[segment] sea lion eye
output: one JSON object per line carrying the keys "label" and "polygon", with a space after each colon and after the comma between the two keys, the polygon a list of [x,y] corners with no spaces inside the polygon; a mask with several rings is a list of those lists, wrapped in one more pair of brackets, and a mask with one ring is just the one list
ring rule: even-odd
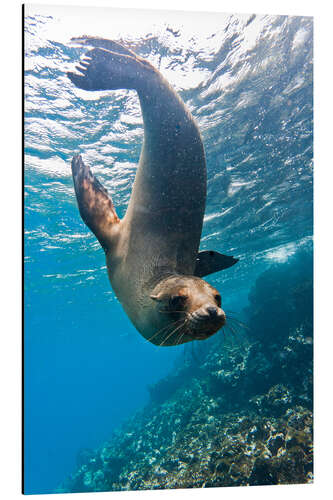
{"label": "sea lion eye", "polygon": [[221,296],[220,294],[216,294],[214,297],[219,308],[220,306],[221,308]]}
{"label": "sea lion eye", "polygon": [[172,295],[169,301],[170,306],[173,308],[183,307],[187,299],[187,296],[181,295],[174,295],[173,297]]}

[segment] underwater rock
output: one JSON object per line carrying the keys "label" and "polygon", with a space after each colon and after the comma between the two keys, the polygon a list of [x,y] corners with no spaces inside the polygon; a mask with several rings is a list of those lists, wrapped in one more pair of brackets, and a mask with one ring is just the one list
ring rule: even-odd
{"label": "underwater rock", "polygon": [[[93,452],[93,456],[86,454],[89,458],[58,491],[108,491],[274,484],[307,483],[313,480],[312,459],[312,423],[310,379],[312,360],[308,350],[311,345],[299,326],[288,338],[277,355],[265,364],[266,352],[260,350],[261,343],[216,351],[216,345],[212,345],[200,368],[194,368],[195,377],[189,378],[189,366],[183,367],[187,374],[186,384],[180,368],[172,391],[164,393],[160,400],[154,396],[149,405],[126,422],[103,447]],[[285,356],[284,363],[292,363],[295,369],[292,378],[286,376],[279,357],[282,352]],[[267,373],[266,382],[258,385],[258,358],[261,364],[260,377]],[[303,375],[303,384],[300,384],[300,370]]]}
{"label": "underwater rock", "polygon": [[307,336],[311,337],[313,330],[313,255],[312,248],[299,250],[293,257],[286,262],[273,265],[258,277],[249,294],[249,305],[246,309],[248,318],[249,336],[253,341],[257,340],[262,343],[269,349],[274,348],[273,344],[280,346],[297,326],[302,323]]}
{"label": "underwater rock", "polygon": [[92,450],[85,448],[80,450],[79,451],[77,455],[77,466],[79,466],[79,467],[89,463],[94,457]]}
{"label": "underwater rock", "polygon": [[200,373],[201,367],[193,362],[191,363],[183,363],[183,365],[172,371],[173,372],[164,378],[153,384],[148,387],[149,392],[151,401],[153,401],[156,403],[162,403],[166,400],[173,396],[176,391],[185,384],[189,383],[192,379],[194,377]]}

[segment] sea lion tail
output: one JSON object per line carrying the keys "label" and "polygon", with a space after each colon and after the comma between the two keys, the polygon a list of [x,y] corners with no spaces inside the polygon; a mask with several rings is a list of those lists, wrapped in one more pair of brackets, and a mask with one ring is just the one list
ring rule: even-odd
{"label": "sea lion tail", "polygon": [[85,223],[95,235],[105,251],[109,250],[115,242],[119,231],[119,226],[120,220],[116,212],[111,199],[106,190],[93,175],[88,167],[83,162],[81,155],[75,155],[72,160],[72,172],[74,183],[75,192],[81,217]]}
{"label": "sea lion tail", "polygon": [[71,81],[79,88],[92,91],[101,90],[130,89],[138,90],[146,79],[145,74],[146,71],[155,72],[153,66],[148,62],[137,56],[131,51],[123,47],[118,43],[102,39],[90,38],[85,38],[81,39],[74,39],[74,41],[81,40],[81,44],[95,45],[95,48],[89,50],[76,68],[79,72],[68,72],[67,74]]}

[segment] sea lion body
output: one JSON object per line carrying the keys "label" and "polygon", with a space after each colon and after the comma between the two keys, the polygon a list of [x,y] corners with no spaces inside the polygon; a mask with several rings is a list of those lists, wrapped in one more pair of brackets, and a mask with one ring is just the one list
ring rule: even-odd
{"label": "sea lion body", "polygon": [[[98,238],[105,251],[109,278],[114,291],[134,325],[145,338],[158,345],[172,345],[210,336],[225,323],[225,315],[215,297],[220,295],[216,290],[200,278],[200,259],[198,253],[206,201],[206,175],[205,154],[199,130],[193,118],[183,102],[159,72],[149,63],[118,44],[106,40],[82,38],[79,43],[95,46],[87,55],[87,62],[81,62],[80,73],[69,73],[70,79],[79,87],[88,90],[100,90],[118,88],[134,88],[139,96],[144,125],[144,142],[129,204],[124,218],[120,221],[106,192],[84,164],[80,156],[73,157],[72,166],[75,189],[82,218]],[[205,274],[230,266],[238,260],[212,252],[204,252],[201,264]],[[170,299],[178,295],[178,310],[170,305]]]}

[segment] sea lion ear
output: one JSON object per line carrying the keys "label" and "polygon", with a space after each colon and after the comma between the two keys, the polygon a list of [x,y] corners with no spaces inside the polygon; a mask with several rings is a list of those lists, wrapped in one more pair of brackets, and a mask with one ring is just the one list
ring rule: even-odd
{"label": "sea lion ear", "polygon": [[221,254],[215,251],[203,251],[199,252],[196,260],[196,265],[194,273],[195,276],[202,277],[228,268],[232,266],[237,263],[239,259],[229,256]]}

